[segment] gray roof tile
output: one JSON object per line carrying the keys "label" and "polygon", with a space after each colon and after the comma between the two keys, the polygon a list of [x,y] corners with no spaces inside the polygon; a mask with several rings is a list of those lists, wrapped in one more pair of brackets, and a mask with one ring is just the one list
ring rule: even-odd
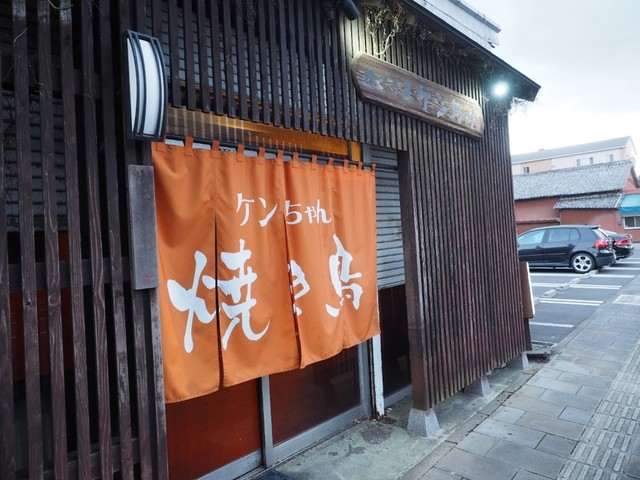
{"label": "gray roof tile", "polygon": [[555,204],[554,209],[560,210],[567,209],[615,209],[619,208],[622,196],[622,193],[612,193],[610,194],[605,194],[585,195],[573,197],[563,197]]}
{"label": "gray roof tile", "polygon": [[634,181],[638,183],[630,160],[621,161],[581,167],[576,167],[522,175],[514,175],[513,180],[515,200],[582,195],[609,192],[617,192],[623,189],[630,175],[634,176]]}

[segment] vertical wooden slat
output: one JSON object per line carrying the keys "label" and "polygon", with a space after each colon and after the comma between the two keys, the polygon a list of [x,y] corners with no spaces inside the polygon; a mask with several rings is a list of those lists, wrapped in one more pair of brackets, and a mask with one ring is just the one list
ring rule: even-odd
{"label": "vertical wooden slat", "polygon": [[[206,22],[207,14],[205,4],[205,0],[196,0],[196,11],[198,35],[199,54],[198,58],[199,68],[200,100],[200,107],[203,112],[208,113],[211,111],[210,98],[210,86],[208,70],[208,64],[206,28]],[[210,16],[211,22],[217,21]],[[215,43],[211,46],[214,47]]]}
{"label": "vertical wooden slat", "polygon": [[210,0],[209,5],[211,24],[211,37],[212,59],[212,74],[213,102],[214,102],[212,110],[218,115],[222,115],[224,111],[224,105],[222,97],[223,90],[222,85],[221,55],[220,44],[220,36],[219,7],[218,0]]}
{"label": "vertical wooden slat", "polygon": [[231,21],[230,2],[223,0],[223,13],[222,20],[223,28],[224,50],[225,55],[224,70],[226,85],[226,112],[229,117],[236,117],[235,91],[236,85],[234,78],[233,63],[234,51],[232,38],[233,36]]}
{"label": "vertical wooden slat", "polygon": [[54,145],[51,48],[50,5],[47,0],[38,0],[38,84],[40,111],[41,150],[43,185],[43,205],[47,294],[48,330],[49,337],[52,425],[54,457],[54,470],[56,478],[67,478],[67,442],[64,369],[62,331],[58,230]]}
{"label": "vertical wooden slat", "polygon": [[151,348],[150,363],[149,369],[152,379],[150,391],[155,401],[152,409],[154,417],[155,429],[156,463],[155,475],[152,480],[164,480],[168,479],[168,457],[167,442],[166,419],[166,412],[164,400],[164,387],[163,368],[162,345],[160,326],[160,308],[159,304],[158,289],[148,291],[149,319],[149,335],[147,341]]}
{"label": "vertical wooden slat", "polygon": [[151,0],[151,19],[153,36],[159,39],[163,38],[162,22],[163,12],[163,2],[160,0]]}
{"label": "vertical wooden slat", "polygon": [[196,94],[194,57],[193,13],[191,0],[183,0],[182,7],[184,27],[184,42],[186,93],[186,105],[189,110],[195,109],[196,105]]}
{"label": "vertical wooden slat", "polygon": [[[247,78],[246,79],[247,67],[247,62],[245,57],[246,43],[244,24],[245,12],[245,7],[243,2],[236,2],[235,9],[235,22],[236,44],[237,72],[238,96],[240,111],[240,116],[243,120],[248,118]],[[248,59],[250,64],[254,63],[252,59]]]}
{"label": "vertical wooden slat", "polygon": [[327,134],[331,136],[335,136],[335,117],[336,113],[334,108],[335,104],[335,94],[331,52],[331,26],[322,21],[319,18],[317,19],[321,33],[323,52],[323,61],[324,69],[323,78],[325,91],[320,93],[326,98],[324,126],[322,133]]}
{"label": "vertical wooden slat", "polygon": [[150,480],[154,478],[153,469],[150,464],[152,443],[151,424],[154,411],[153,405],[157,398],[150,397],[150,392],[148,374],[149,368],[146,350],[152,346],[147,343],[145,333],[148,316],[145,310],[145,291],[132,291],[133,333],[135,345],[145,345],[146,348],[136,348],[135,355],[139,432],[138,439],[141,449],[141,471],[143,478]]}
{"label": "vertical wooden slat", "polygon": [[351,77],[349,74],[349,64],[351,57],[350,52],[352,49],[352,43],[350,38],[345,35],[350,31],[350,21],[342,14],[337,25],[337,34],[339,45],[338,51],[340,60],[338,66],[340,76],[340,80],[342,92],[342,116],[343,134],[340,136],[348,139],[352,137],[351,130],[351,126],[353,122],[351,114],[351,101],[352,99],[350,95]]}
{"label": "vertical wooden slat", "polygon": [[[12,347],[11,342],[12,335],[11,328],[10,293],[8,262],[8,235],[7,212],[7,189],[5,173],[4,128],[0,132],[0,391],[4,392],[0,397],[0,429],[3,433],[0,437],[0,478],[13,479],[16,474],[14,413],[13,390]],[[0,119],[3,119],[3,91],[0,87]],[[2,62],[0,62],[0,79],[3,78]]]}
{"label": "vertical wooden slat", "polygon": [[[362,142],[366,142],[365,136],[366,126],[366,116],[365,109],[366,107],[362,99],[358,98],[356,94],[357,100],[357,132],[358,139]],[[359,19],[353,24],[357,27],[353,39],[355,43],[355,50],[358,52],[364,52],[365,50],[364,37],[365,33],[364,31],[365,27],[363,19]]]}
{"label": "vertical wooden slat", "polygon": [[170,84],[170,97],[171,104],[175,107],[182,107],[181,89],[179,73],[180,68],[179,55],[178,17],[178,13],[177,0],[168,0],[168,18],[169,36]]}
{"label": "vertical wooden slat", "polygon": [[91,262],[92,311],[94,336],[96,388],[96,400],[98,411],[98,427],[100,458],[100,470],[103,478],[112,477],[111,422],[109,380],[109,367],[107,345],[103,260],[102,256],[100,199],[97,135],[94,71],[94,56],[93,5],[83,2],[80,4],[81,24],[81,35],[84,40],[82,52],[82,106],[84,129],[82,133],[86,168],[86,185],[89,228],[88,227]]}
{"label": "vertical wooden slat", "polygon": [[344,23],[344,29],[343,36],[346,47],[345,58],[345,87],[349,100],[349,106],[348,119],[346,126],[345,138],[356,140],[358,139],[358,134],[357,127],[359,120],[357,106],[357,96],[350,72],[350,68],[351,62],[356,53],[355,49],[358,34],[356,21],[348,21]]}
{"label": "vertical wooden slat", "polygon": [[331,42],[333,46],[333,70],[335,90],[336,108],[336,120],[337,126],[336,135],[340,138],[344,138],[346,117],[345,112],[348,112],[349,104],[349,100],[346,95],[348,91],[346,74],[348,70],[346,69],[344,61],[344,49],[340,32],[342,31],[342,22],[349,22],[342,13],[341,14],[336,17],[331,27]]}
{"label": "vertical wooden slat", "polygon": [[27,429],[29,478],[38,479],[43,475],[42,429],[38,331],[38,320],[36,288],[35,255],[32,186],[32,171],[30,144],[29,79],[29,67],[27,46],[27,10],[25,1],[13,0],[13,68],[15,92],[16,145],[20,220],[20,253],[21,259],[22,299],[25,365],[25,379],[27,422]]}
{"label": "vertical wooden slat", "polygon": [[278,14],[278,21],[277,19],[278,31],[279,61],[281,81],[282,107],[282,112],[283,124],[285,128],[291,128],[291,111],[290,86],[291,82],[290,71],[290,60],[288,55],[286,29],[287,31],[287,23],[285,5],[285,0],[277,2]]}
{"label": "vertical wooden slat", "polygon": [[[300,89],[300,85],[299,81],[301,77],[300,67],[301,61],[298,48],[302,49],[302,45],[298,45],[296,34],[299,29],[296,19],[294,4],[292,0],[287,0],[288,23],[288,43],[290,46],[289,53],[290,77],[293,124],[293,128],[299,131],[300,127],[301,108]],[[297,5],[300,3],[296,1]]]}
{"label": "vertical wooden slat", "polygon": [[[300,69],[301,98],[302,106],[302,128],[305,132],[310,130],[310,97],[312,88],[309,81],[310,73],[309,74],[312,54],[306,49],[308,34],[308,29],[305,23],[305,2],[296,2],[297,19],[296,24],[296,30],[298,34],[297,42],[300,59],[299,65]],[[309,40],[309,44],[314,43]]]}
{"label": "vertical wooden slat", "polygon": [[328,89],[326,73],[325,53],[325,46],[326,40],[324,37],[323,23],[319,7],[317,7],[317,3],[314,2],[312,25],[315,27],[315,38],[317,42],[314,48],[316,54],[317,76],[318,96],[319,100],[318,105],[319,115],[314,113],[314,121],[319,121],[319,128],[314,129],[314,132],[319,132],[325,135],[328,133],[327,102],[326,97]]}
{"label": "vertical wooden slat", "polygon": [[[269,50],[268,54],[271,62],[271,82],[272,114],[272,124],[275,126],[280,126],[282,121],[281,118],[281,97],[279,91],[279,86],[281,82],[279,80],[279,63],[278,49],[276,41],[276,29],[275,27],[277,23],[274,2],[268,2],[268,25],[270,26],[269,33]],[[282,90],[284,93],[284,85]]]}
{"label": "vertical wooden slat", "polygon": [[[439,386],[436,403],[449,396],[450,384],[449,373],[447,367],[450,338],[447,319],[454,319],[452,304],[450,305],[443,289],[435,288],[433,294],[435,299],[434,308],[435,328],[431,331],[437,346],[437,365]],[[436,145],[436,153],[433,159],[435,166],[435,173],[432,185],[435,190],[436,198],[433,220],[434,224],[434,230],[430,236],[427,245],[432,245],[439,238],[447,238],[445,213],[441,207],[443,205],[450,205],[450,186],[448,181],[447,168],[448,159],[446,155],[446,132],[438,132],[439,140]],[[453,267],[449,262],[437,262],[440,272],[433,271],[429,280],[434,284],[438,277],[452,281]],[[445,254],[444,245],[441,245],[436,254]]]}
{"label": "vertical wooden slat", "polygon": [[75,413],[78,473],[79,478],[89,478],[91,474],[91,452],[87,358],[86,333],[84,318],[84,304],[81,241],[80,213],[78,193],[79,189],[77,147],[76,108],[75,97],[76,93],[73,80],[74,64],[73,24],[72,19],[71,0],[65,0],[61,3],[60,14],[60,43],[61,71],[65,77],[62,83],[62,100],[64,121],[65,185],[68,214],[68,228],[72,329],[73,334]]}
{"label": "vertical wooden slat", "polygon": [[342,46],[340,45],[338,32],[339,28],[341,13],[329,24],[331,41],[331,49],[329,66],[333,77],[333,87],[330,91],[333,98],[333,103],[330,103],[333,111],[333,121],[336,127],[334,133],[338,138],[343,138],[343,107],[344,103],[343,92],[343,83],[340,75],[341,71],[341,67]]}
{"label": "vertical wooden slat", "polygon": [[[133,454],[128,355],[124,293],[121,243],[120,194],[118,175],[117,132],[115,106],[113,101],[116,97],[113,76],[104,74],[101,81],[102,115],[100,123],[104,140],[105,185],[106,189],[107,217],[109,236],[109,246],[111,289],[111,303],[115,348],[115,367],[117,376],[120,459],[122,478],[133,478]],[[112,62],[113,56],[108,54],[112,50],[110,0],[100,0],[100,30],[101,72],[115,71],[115,67]],[[141,446],[141,464],[145,465],[145,446]],[[136,29],[144,30],[139,21]]]}
{"label": "vertical wooden slat", "polygon": [[[442,330],[442,322],[447,316],[446,310],[448,305],[442,300],[442,290],[436,287],[438,280],[444,278],[450,279],[448,262],[443,262],[436,260],[428,271],[427,280],[430,286],[430,295],[429,300],[432,322],[428,330],[432,347],[435,353],[433,360],[437,385],[433,401],[437,403],[444,398],[444,390],[447,384],[444,377],[443,360],[443,344],[445,340],[445,336]],[[427,236],[424,241],[423,248],[430,245],[433,250],[431,255],[425,254],[425,262],[432,256],[438,257],[446,254],[443,243],[437,240],[446,238],[442,231],[443,227],[443,215],[440,206],[446,204],[444,193],[448,186],[444,184],[442,161],[442,132],[438,132],[438,142],[433,142],[428,151],[429,174],[427,187],[432,195],[430,203],[431,209],[429,217],[433,225],[427,232]],[[427,131],[432,131],[432,128],[426,127]]]}
{"label": "vertical wooden slat", "polygon": [[257,2],[258,10],[257,14],[259,34],[258,45],[258,50],[261,56],[260,65],[260,97],[262,113],[262,122],[269,123],[271,118],[271,114],[272,90],[269,88],[272,83],[270,79],[267,60],[270,56],[269,44],[267,40],[267,14],[265,10],[265,2],[258,0]]}
{"label": "vertical wooden slat", "polygon": [[[251,120],[257,123],[260,119],[260,105],[257,88],[258,78],[258,64],[266,63],[264,57],[256,55],[256,38],[255,33],[256,25],[256,2],[252,0],[247,9],[247,44],[248,58],[249,80],[249,97],[251,104]],[[263,82],[265,77],[261,77]],[[262,3],[260,0],[257,3]]]}

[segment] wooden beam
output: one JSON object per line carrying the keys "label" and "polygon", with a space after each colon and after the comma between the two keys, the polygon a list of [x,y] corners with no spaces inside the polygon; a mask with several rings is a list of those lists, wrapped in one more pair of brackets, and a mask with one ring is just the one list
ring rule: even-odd
{"label": "wooden beam", "polygon": [[356,142],[325,136],[318,134],[247,121],[195,111],[191,111],[184,108],[176,108],[169,106],[168,113],[167,135],[190,136],[200,139],[235,140],[239,143],[313,153],[329,156],[348,158],[354,161],[361,161],[360,145]]}

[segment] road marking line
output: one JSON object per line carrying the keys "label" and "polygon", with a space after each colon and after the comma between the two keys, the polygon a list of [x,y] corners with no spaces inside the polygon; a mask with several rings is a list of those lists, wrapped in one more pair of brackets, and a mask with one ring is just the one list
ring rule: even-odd
{"label": "road marking line", "polygon": [[528,325],[548,326],[564,328],[573,328],[574,326],[575,325],[565,324],[550,323],[538,322],[534,322],[530,321]]}
{"label": "road marking line", "polygon": [[603,301],[590,300],[568,299],[544,298],[539,298],[540,303],[545,303],[560,304],[573,305],[592,306],[597,307],[603,303]]}
{"label": "road marking line", "polygon": [[575,277],[580,278],[587,277],[588,279],[588,274],[578,274],[570,272],[566,271],[568,272],[563,273],[555,272],[544,273],[540,272],[536,273],[532,272],[529,274],[532,276],[554,276],[571,277]]}
{"label": "road marking line", "polygon": [[635,278],[636,276],[637,275],[632,275],[616,274],[612,274],[604,273],[606,274],[601,274],[608,278]]}
{"label": "road marking line", "polygon": [[570,284],[548,283],[532,283],[531,285],[534,287],[550,287],[555,288],[560,287],[565,285],[569,288],[597,289],[602,289],[617,290],[623,287],[620,285],[614,285],[592,284]]}
{"label": "road marking line", "polygon": [[617,290],[623,287],[620,285],[612,285],[590,284],[577,284],[575,285],[570,285],[570,288],[594,289],[604,289]]}

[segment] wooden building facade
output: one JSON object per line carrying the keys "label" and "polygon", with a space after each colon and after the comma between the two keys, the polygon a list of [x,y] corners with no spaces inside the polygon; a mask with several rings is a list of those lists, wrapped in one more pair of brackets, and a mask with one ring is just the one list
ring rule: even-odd
{"label": "wooden building facade", "polygon": [[[340,8],[326,10],[327,2],[295,0],[164,0],[128,1],[14,0],[0,5],[0,253],[0,478],[168,478],[230,478],[271,465],[353,420],[376,412],[369,379],[376,368],[369,360],[375,341],[344,351],[334,358],[306,368],[262,378],[186,402],[165,405],[158,288],[139,288],[132,282],[133,252],[138,248],[131,206],[134,190],[130,167],[152,165],[150,142],[127,139],[123,125],[122,35],[130,29],[160,38],[165,55],[169,96],[167,139],[218,142],[226,148],[261,148],[380,164],[378,188],[378,256],[382,360],[386,386],[398,378],[398,392],[411,384],[414,410],[425,411],[528,348],[519,284],[507,114],[512,97],[534,100],[538,86],[413,2],[357,3],[360,16],[350,21]],[[404,112],[396,105],[366,99],[354,80],[353,63],[359,52],[384,62],[390,74],[413,75],[478,103],[483,117],[483,131],[471,132]],[[491,98],[488,88],[498,78],[511,83],[511,95],[502,101]]]}

